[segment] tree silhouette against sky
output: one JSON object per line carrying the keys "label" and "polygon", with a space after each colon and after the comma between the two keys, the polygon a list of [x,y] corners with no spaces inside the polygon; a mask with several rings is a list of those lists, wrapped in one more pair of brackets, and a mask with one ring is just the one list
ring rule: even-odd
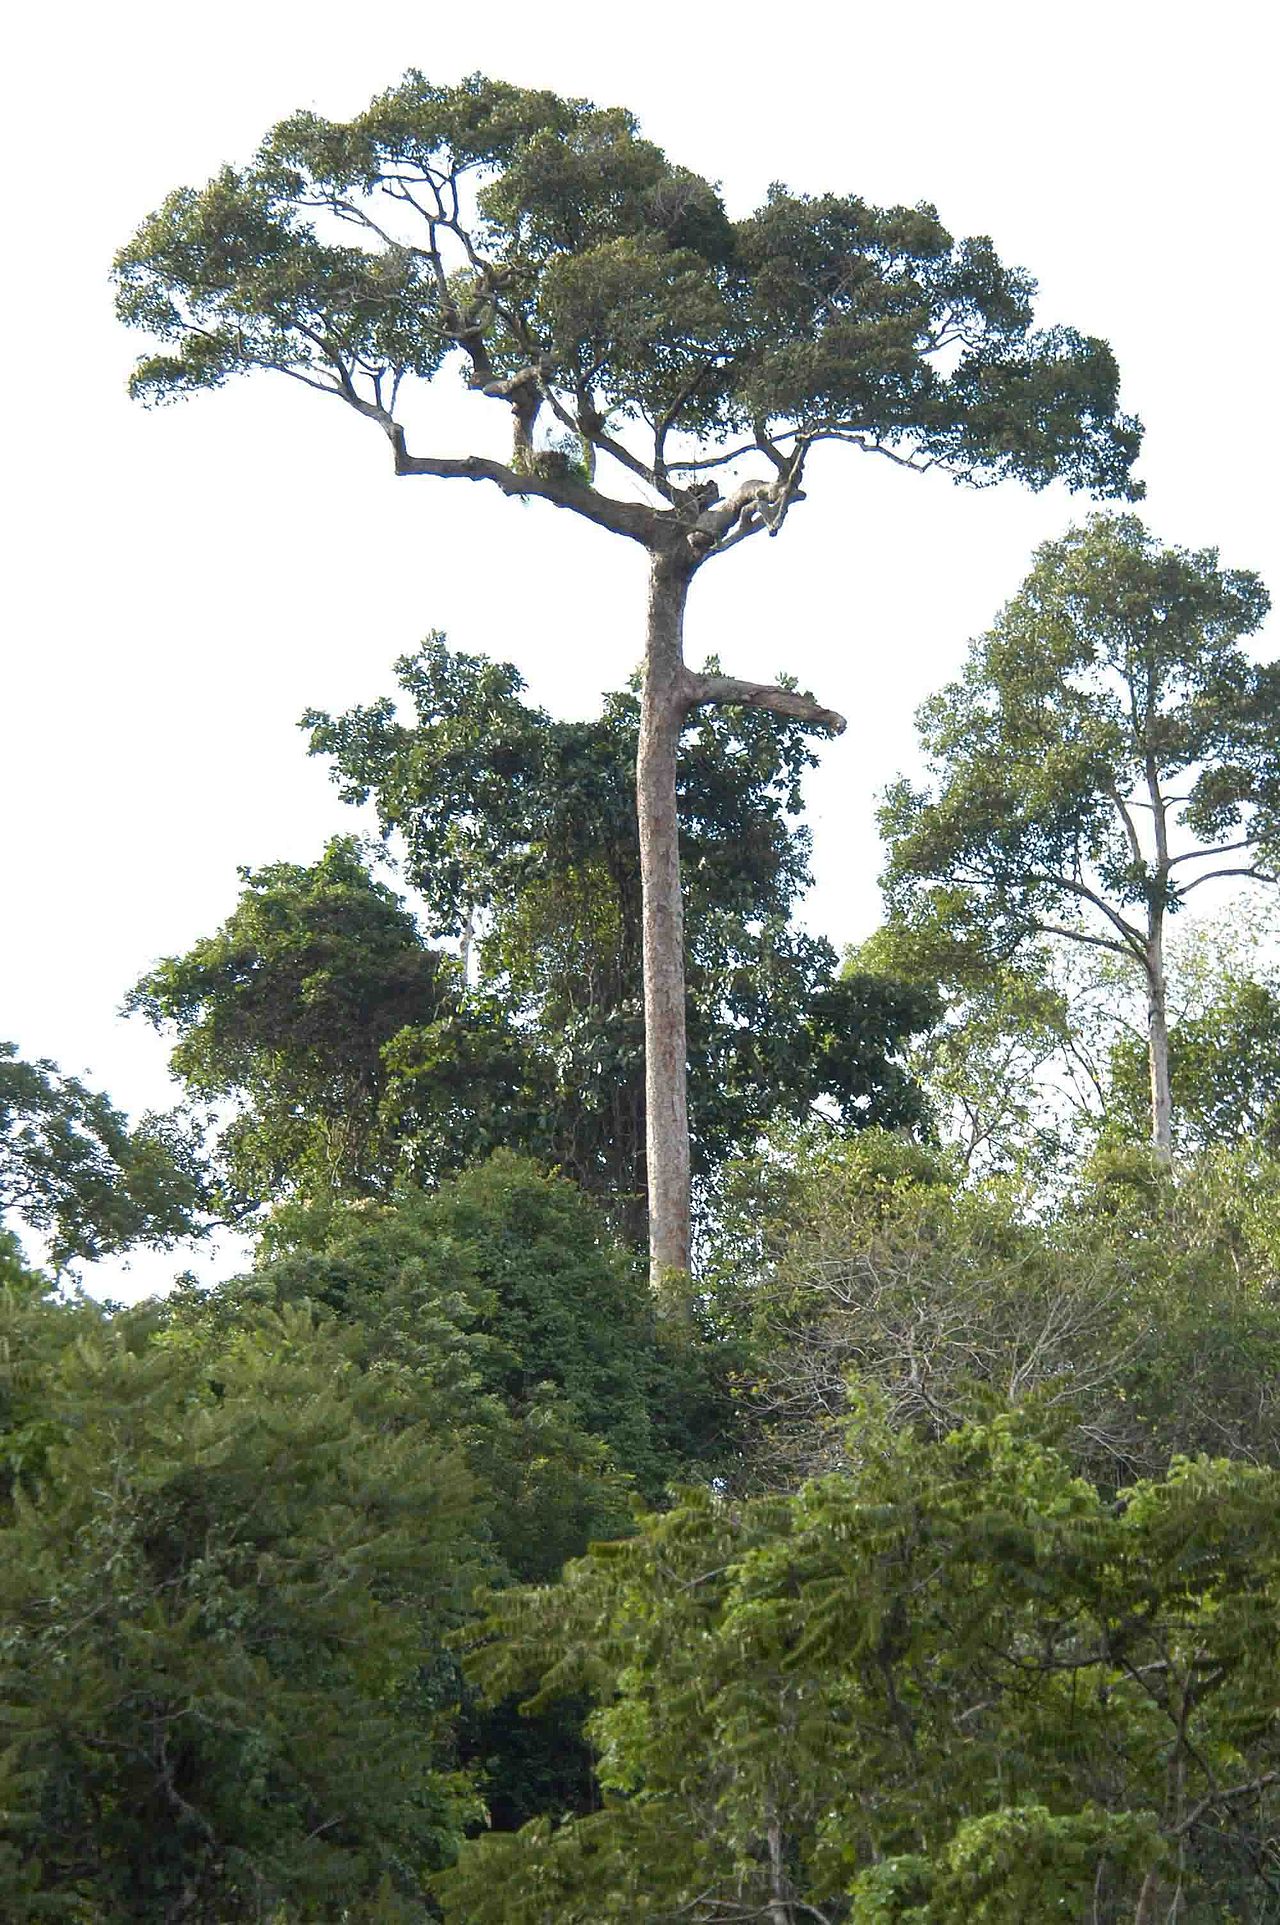
{"label": "tree silhouette against sky", "polygon": [[[1140,429],[1118,410],[1116,363],[1105,343],[1063,327],[1034,331],[1031,279],[1001,264],[986,238],[955,242],[931,207],[876,209],[849,195],[799,196],[776,186],[755,214],[731,220],[717,189],[640,137],[630,114],[478,77],[438,88],[415,71],[347,124],[300,112],[271,130],[252,165],[171,195],[118,256],[119,314],[163,344],[135,368],[132,392],[153,403],[221,384],[236,373],[273,370],[353,408],[388,437],[396,475],[487,482],[511,497],[548,501],[646,549],[651,576],[636,787],[644,896],[647,1179],[653,1277],[689,1268],[689,1190],[684,973],[676,791],[679,739],[692,713],[706,704],[758,706],[832,733],[843,719],[792,688],[691,671],[684,662],[683,617],[690,584],[703,565],[762,533],[775,537],[802,499],[811,449],[829,441],[979,485],[1014,476],[1036,489],[1057,478],[1099,496],[1130,496]],[[459,372],[478,401],[496,403],[509,418],[510,451],[495,459],[484,420],[463,453],[421,452],[406,430],[413,390]]]}

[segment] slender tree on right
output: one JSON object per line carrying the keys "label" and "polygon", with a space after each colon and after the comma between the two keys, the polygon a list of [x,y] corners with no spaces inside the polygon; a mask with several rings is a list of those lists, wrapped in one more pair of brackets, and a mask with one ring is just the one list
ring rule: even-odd
{"label": "slender tree on right", "polygon": [[1161,548],[1136,516],[1098,517],[1038,550],[1032,571],[989,633],[975,644],[963,678],[923,705],[918,724],[934,780],[924,789],[902,780],[891,788],[880,813],[890,852],[886,883],[892,916],[941,944],[970,943],[993,958],[1007,957],[1037,934],[1089,945],[1117,955],[1141,974],[1146,994],[1152,1140],[1158,1157],[1170,1160],[1173,1140],[1164,949],[1167,924],[1203,885],[1215,882],[1274,883],[1280,846],[1280,662],[1256,663],[1241,645],[1268,613],[1268,593],[1255,573],[1219,568],[1217,552]]}

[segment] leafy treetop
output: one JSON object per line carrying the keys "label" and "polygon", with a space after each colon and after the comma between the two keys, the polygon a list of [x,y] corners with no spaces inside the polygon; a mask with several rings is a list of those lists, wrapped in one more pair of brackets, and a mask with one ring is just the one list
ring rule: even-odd
{"label": "leafy treetop", "polygon": [[[137,364],[132,392],[153,402],[220,385],[234,374],[268,368],[346,403],[390,435],[400,470],[495,481],[506,491],[547,496],[637,540],[650,539],[652,510],[602,495],[592,484],[596,454],[606,454],[670,506],[682,505],[699,469],[730,461],[741,445],[766,455],[778,480],[769,515],[773,524],[796,494],[804,451],[816,441],[838,440],[980,483],[1011,475],[1037,488],[1056,478],[1103,495],[1128,494],[1139,427],[1117,411],[1117,369],[1106,344],[1067,327],[1033,330],[1031,279],[1001,264],[987,238],[955,241],[930,205],[878,209],[848,194],[809,198],[776,185],[754,215],[731,220],[716,188],[641,137],[631,114],[475,76],[441,88],[414,71],[345,124],[300,111],[271,130],[252,164],[171,194],[117,257],[120,315],[164,344]],[[516,427],[513,463],[410,455],[398,407],[413,383],[430,382],[453,359],[472,389],[510,406]],[[736,515],[699,533],[705,549],[755,529]],[[533,425],[544,406],[568,447],[535,450]]]}
{"label": "leafy treetop", "polygon": [[976,643],[964,677],[927,701],[920,713],[921,736],[938,778],[931,793],[902,782],[891,791],[881,817],[890,842],[890,900],[913,903],[924,883],[968,893],[976,919],[1015,940],[1066,910],[1095,918],[1094,935],[1112,949],[1142,951],[1148,909],[1177,909],[1203,880],[1262,872],[1280,834],[1279,664],[1255,664],[1240,643],[1267,615],[1269,596],[1256,574],[1219,568],[1217,551],[1162,550],[1136,517],[1098,517],[1038,551],[1034,569],[989,634]]}
{"label": "leafy treetop", "polygon": [[1153,1141],[1167,1159],[1173,1138],[1164,947],[1165,923],[1207,884],[1231,879],[1274,882],[1280,842],[1280,662],[1255,662],[1242,644],[1268,613],[1268,594],[1256,574],[1220,567],[1217,552],[1162,548],[1136,517],[1097,517],[1038,550],[1033,570],[990,632],[975,645],[963,678],[926,702],[918,718],[934,781],[924,789],[903,781],[891,788],[880,816],[891,851],[886,878],[893,915],[944,952],[969,943],[988,958],[1005,959],[1037,933],[1107,951],[1141,973],[1147,992]]}

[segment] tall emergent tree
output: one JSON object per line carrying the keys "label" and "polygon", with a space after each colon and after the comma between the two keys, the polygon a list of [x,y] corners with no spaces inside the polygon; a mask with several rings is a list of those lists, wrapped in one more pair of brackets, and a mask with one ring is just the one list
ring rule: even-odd
{"label": "tall emergent tree", "polygon": [[[644,897],[647,1177],[654,1273],[689,1265],[689,1174],[676,759],[686,721],[704,704],[758,705],[835,732],[842,718],[794,691],[686,669],[681,642],[686,595],[697,569],[762,531],[775,536],[802,493],[809,451],[831,440],[976,482],[1012,475],[1038,487],[1057,477],[1101,495],[1127,494],[1139,428],[1117,410],[1117,369],[1106,344],[1064,328],[1032,332],[1032,281],[1002,266],[986,238],[956,243],[930,207],[878,210],[849,195],[810,199],[775,188],[755,215],[732,221],[714,187],[640,138],[630,114],[476,77],[442,89],[415,72],[347,124],[300,112],[270,131],[253,165],[171,195],[117,258],[120,315],[166,345],[134,370],[133,393],[159,402],[270,368],[350,407],[388,436],[397,475],[489,482],[507,495],[548,501],[646,549],[652,569],[637,782]],[[415,385],[432,383],[454,362],[476,395],[510,414],[509,459],[486,454],[483,423],[469,453],[422,453],[410,449],[403,410]],[[597,485],[596,460],[607,459],[621,491]]]}
{"label": "tall emergent tree", "polygon": [[1204,883],[1230,878],[1273,882],[1280,832],[1280,662],[1256,664],[1239,644],[1265,618],[1269,598],[1256,574],[1219,568],[1217,552],[1161,548],[1136,517],[1098,517],[1039,550],[1027,581],[972,652],[964,677],[924,704],[918,722],[936,780],[931,789],[895,784],[880,814],[891,852],[886,881],[892,911],[949,943],[969,937],[1005,956],[1037,932],[1111,952],[1142,973],[1147,1003],[1152,1140],[1162,1160],[1172,1155],[1172,1113],[1164,947],[1167,922]]}

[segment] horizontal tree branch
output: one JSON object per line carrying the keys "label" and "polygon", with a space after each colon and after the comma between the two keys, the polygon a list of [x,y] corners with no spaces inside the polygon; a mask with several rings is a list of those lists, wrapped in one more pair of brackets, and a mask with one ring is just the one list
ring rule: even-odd
{"label": "horizontal tree branch", "polygon": [[1243,877],[1275,884],[1280,879],[1274,874],[1256,865],[1245,867],[1229,867],[1216,870],[1199,876],[1184,885],[1180,885],[1177,892],[1181,899],[1201,884],[1231,877]]}
{"label": "horizontal tree branch", "polygon": [[1132,957],[1135,953],[1134,945],[1073,928],[1068,925],[1060,925],[1040,921],[1036,926],[1042,933],[1101,948],[1126,958]]}
{"label": "horizontal tree branch", "polygon": [[1222,845],[1189,851],[1170,858],[1167,866],[1170,868],[1186,862],[1207,860],[1222,855],[1254,848],[1255,844],[1253,837],[1247,837],[1237,841]]}
{"label": "horizontal tree branch", "polygon": [[778,534],[793,501],[805,499],[800,484],[806,447],[799,447],[780,479],[766,480],[755,478],[745,481],[725,499],[713,501],[703,508],[689,536],[690,546],[700,559],[725,553],[742,541],[762,531]]}
{"label": "horizontal tree branch", "polygon": [[[610,531],[651,547],[659,526],[659,512],[644,504],[620,501],[600,493],[586,481],[574,476],[519,471],[498,461],[479,456],[453,457],[421,456],[408,453],[402,428],[385,417],[381,422],[393,445],[397,476],[425,475],[440,478],[490,482],[508,496],[546,500],[569,510]],[[376,417],[375,410],[363,409]]]}
{"label": "horizontal tree branch", "polygon": [[703,510],[697,519],[696,533],[706,549],[723,542],[727,536],[748,526],[764,524],[776,492],[776,484],[770,480],[755,478],[745,481],[726,498],[714,502]]}
{"label": "horizontal tree branch", "polygon": [[1244,1784],[1211,1793],[1202,1798],[1170,1832],[1171,1837],[1179,1837],[1197,1825],[1206,1812],[1221,1804],[1259,1795],[1272,1784],[1280,1780],[1280,1772],[1272,1770]]}
{"label": "horizontal tree branch", "polygon": [[1140,954],[1145,953],[1145,941],[1142,930],[1137,929],[1124,918],[1096,892],[1076,878],[1053,872],[1029,875],[1027,880],[1045,882],[1066,891],[1091,904],[1110,921],[1125,942],[1136,949]]}
{"label": "horizontal tree branch", "polygon": [[688,710],[704,705],[756,707],[767,710],[838,735],[846,729],[846,719],[837,712],[819,705],[809,697],[777,685],[762,684],[722,675],[700,675],[686,672],[683,685]]}

